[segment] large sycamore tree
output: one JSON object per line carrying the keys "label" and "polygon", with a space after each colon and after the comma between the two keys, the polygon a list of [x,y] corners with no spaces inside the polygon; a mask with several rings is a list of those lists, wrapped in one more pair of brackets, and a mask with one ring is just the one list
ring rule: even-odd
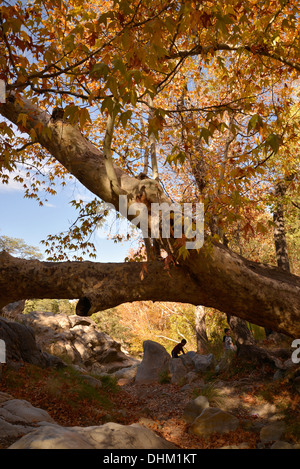
{"label": "large sycamore tree", "polygon": [[[3,251],[0,255],[0,307],[17,300],[27,298],[78,298],[77,314],[86,315],[126,302],[145,300],[179,302],[207,306],[294,337],[300,337],[300,278],[286,269],[261,263],[262,259],[248,256],[237,247],[249,237],[269,234],[272,238],[273,218],[277,205],[299,207],[298,180],[299,158],[299,91],[300,13],[297,0],[243,0],[217,1],[173,0],[51,0],[3,1],[0,10],[0,78],[5,84],[6,94],[0,105],[1,154],[0,159],[1,183],[8,183],[10,175],[24,185],[25,196],[35,198],[42,204],[42,193],[55,193],[55,184],[67,184],[69,177],[78,179],[94,196],[88,203],[72,202],[78,210],[78,218],[67,233],[49,236],[45,243],[50,258],[46,261],[18,259]],[[201,249],[186,249],[187,236],[146,238],[147,260],[137,257],[135,262],[104,263],[80,260],[79,250],[94,255],[91,233],[113,205],[119,213],[120,194],[126,202],[126,214],[133,203],[143,202],[151,214],[151,203],[203,203],[205,242]],[[277,184],[285,184],[284,196],[278,195]],[[66,259],[64,252],[73,252],[74,256]],[[31,179],[24,179],[24,167]]]}

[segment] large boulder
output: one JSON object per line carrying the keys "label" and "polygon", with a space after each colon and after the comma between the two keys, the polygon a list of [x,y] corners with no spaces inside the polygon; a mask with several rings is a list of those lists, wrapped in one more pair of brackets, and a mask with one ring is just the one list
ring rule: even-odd
{"label": "large boulder", "polygon": [[138,424],[134,424],[127,426],[111,422],[100,426],[84,427],[62,427],[58,425],[44,426],[26,435],[9,447],[9,449],[127,449],[161,449],[165,450],[172,449],[176,449],[176,446],[158,436],[151,430]]}
{"label": "large boulder", "polygon": [[164,374],[169,374],[169,366],[171,358],[164,347],[160,344],[150,340],[148,340],[143,342],[143,351],[144,349],[143,359],[137,370],[135,381],[137,383],[146,383],[157,382],[161,379]]}
{"label": "large boulder", "polygon": [[13,423],[17,421],[18,423],[31,424],[33,425],[42,422],[55,423],[54,421],[45,410],[32,406],[28,401],[20,399],[10,399],[0,405],[0,416],[8,422]]}
{"label": "large boulder", "polygon": [[13,362],[27,362],[34,365],[42,367],[55,366],[62,366],[63,362],[55,356],[41,350],[36,341],[34,332],[32,328],[22,324],[0,317],[0,339],[4,341],[5,345],[5,362],[9,365]]}
{"label": "large boulder", "polygon": [[193,351],[188,351],[188,352],[179,356],[180,359],[183,363],[186,368],[191,371],[195,369],[195,364],[194,360],[193,360],[196,355],[197,357],[197,352]]}
{"label": "large boulder", "polygon": [[116,371],[114,374],[117,380],[124,380],[124,382],[133,382],[135,379],[137,372],[138,364],[136,364],[129,367],[123,368]]}
{"label": "large boulder", "polygon": [[47,424],[54,424],[55,422],[45,410],[32,406],[28,401],[24,400],[15,399],[11,396],[9,394],[0,392],[0,445],[5,443],[7,440],[11,442],[34,430],[37,426]]}

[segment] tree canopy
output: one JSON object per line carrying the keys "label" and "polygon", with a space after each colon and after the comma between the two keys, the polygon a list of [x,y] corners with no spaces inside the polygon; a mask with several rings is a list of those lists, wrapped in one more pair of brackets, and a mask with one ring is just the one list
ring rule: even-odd
{"label": "tree canopy", "polygon": [[[293,273],[260,264],[277,262],[269,247],[273,240],[274,214],[281,203],[288,226],[296,226],[299,219],[299,74],[300,70],[299,7],[296,1],[209,1],[119,0],[87,2],[81,0],[65,1],[32,0],[25,3],[4,1],[0,9],[0,79],[5,82],[7,93],[5,103],[0,104],[0,112],[4,119],[0,122],[1,144],[0,174],[2,183],[8,183],[9,172],[24,185],[25,195],[42,203],[41,193],[54,193],[56,184],[66,184],[70,177],[76,177],[96,196],[91,203],[72,202],[78,210],[78,218],[67,233],[50,236],[45,242],[50,261],[66,260],[65,250],[73,250],[75,262],[83,259],[81,253],[95,255],[91,234],[107,214],[105,203],[111,204],[119,211],[120,194],[127,197],[128,209],[133,202],[160,203],[203,203],[205,240],[203,249],[186,250],[186,239],[158,239],[159,249],[165,260],[118,266],[75,264],[77,276],[93,277],[92,283],[69,286],[57,278],[52,285],[39,281],[41,264],[36,264],[36,277],[31,286],[24,279],[28,274],[26,264],[4,257],[6,280],[11,261],[20,274],[21,287],[2,299],[3,303],[21,295],[59,298],[82,298],[78,313],[90,314],[100,307],[107,308],[123,302],[138,299],[181,301],[211,306],[263,325],[297,336],[300,302],[299,263],[295,237],[289,239]],[[270,256],[258,251],[261,238],[267,239]],[[70,282],[68,263],[59,265]],[[21,177],[25,167],[30,175],[31,185]],[[58,263],[46,265],[53,273]],[[93,269],[87,276],[82,269]]]}

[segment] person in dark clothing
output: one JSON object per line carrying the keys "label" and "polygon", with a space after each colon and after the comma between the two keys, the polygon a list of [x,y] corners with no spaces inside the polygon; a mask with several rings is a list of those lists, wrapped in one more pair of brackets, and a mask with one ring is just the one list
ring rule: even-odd
{"label": "person in dark clothing", "polygon": [[230,335],[230,330],[229,328],[225,328],[224,330],[225,334],[223,337],[223,346],[225,351],[232,350],[234,351],[236,348],[233,343],[232,339]]}
{"label": "person in dark clothing", "polygon": [[180,353],[186,354],[185,353],[183,348],[186,343],[186,340],[184,339],[182,339],[182,341],[176,345],[173,349],[171,353],[173,359],[174,358],[178,358]]}

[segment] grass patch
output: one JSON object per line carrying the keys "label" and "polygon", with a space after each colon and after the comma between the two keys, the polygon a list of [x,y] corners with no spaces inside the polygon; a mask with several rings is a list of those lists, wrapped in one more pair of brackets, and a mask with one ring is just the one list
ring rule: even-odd
{"label": "grass patch", "polygon": [[221,394],[220,389],[216,387],[213,383],[209,383],[199,390],[200,389],[194,389],[193,392],[193,397],[194,399],[199,396],[203,396],[207,398],[211,406],[221,407],[226,397]]}
{"label": "grass patch", "polygon": [[171,377],[168,369],[167,369],[160,372],[158,380],[160,384],[167,384],[171,382]]}
{"label": "grass patch", "polygon": [[80,425],[84,426],[91,425],[101,425],[103,417],[109,412],[111,414],[114,410],[114,404],[112,398],[118,391],[118,385],[110,378],[101,378],[102,388],[96,388],[86,381],[77,371],[70,367],[58,369],[49,368],[43,369],[26,363],[18,370],[8,369],[4,369],[1,382],[1,391],[9,393],[16,399],[24,399],[30,402],[33,406],[42,408],[47,411],[54,420],[59,424],[67,426]]}
{"label": "grass patch", "polygon": [[[102,375],[101,377],[100,375],[100,380],[105,391],[113,393],[117,393],[119,389],[119,387],[117,383],[118,381],[116,377],[115,376],[107,375]],[[98,376],[97,379],[99,379]]]}

